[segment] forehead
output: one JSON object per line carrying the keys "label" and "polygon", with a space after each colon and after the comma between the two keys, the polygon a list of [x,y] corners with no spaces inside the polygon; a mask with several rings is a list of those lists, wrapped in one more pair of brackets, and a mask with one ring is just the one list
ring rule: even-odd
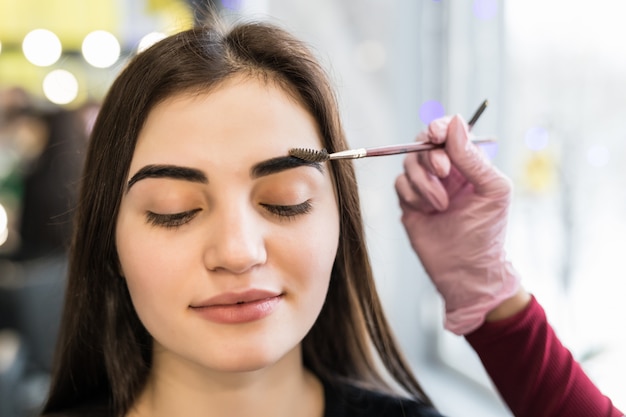
{"label": "forehead", "polygon": [[287,154],[289,149],[296,147],[310,147],[316,149],[322,146],[318,125],[312,115],[291,94],[274,82],[250,78],[237,77],[226,81],[210,91],[198,94],[182,93],[169,98],[155,106],[150,112],[139,135],[132,164],[190,162],[172,160],[180,157],[197,159],[200,164],[202,159],[237,158],[241,160],[247,155],[253,155],[258,159]]}

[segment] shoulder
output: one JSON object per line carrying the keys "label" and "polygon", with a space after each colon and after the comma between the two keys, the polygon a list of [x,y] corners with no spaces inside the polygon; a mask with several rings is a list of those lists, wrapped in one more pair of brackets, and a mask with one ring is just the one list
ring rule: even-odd
{"label": "shoulder", "polygon": [[433,407],[423,404],[414,399],[392,395],[343,383],[324,383],[325,395],[325,410],[324,417],[429,417],[443,417]]}

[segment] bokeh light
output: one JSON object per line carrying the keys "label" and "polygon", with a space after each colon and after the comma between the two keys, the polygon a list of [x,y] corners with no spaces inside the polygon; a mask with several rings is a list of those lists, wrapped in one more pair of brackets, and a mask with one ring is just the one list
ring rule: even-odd
{"label": "bokeh light", "polygon": [[120,44],[116,37],[111,33],[103,30],[97,30],[88,34],[84,39],[82,45],[82,53],[86,61],[91,65],[97,68],[107,68],[111,66],[119,59],[121,50]]}
{"label": "bokeh light", "polygon": [[43,67],[52,65],[58,61],[62,53],[62,45],[58,37],[51,31],[44,29],[35,29],[27,34],[24,39],[22,45],[23,52],[28,61],[35,65]]}
{"label": "bokeh light", "polygon": [[552,154],[545,152],[535,152],[530,154],[524,164],[524,167],[522,180],[529,190],[536,193],[543,193],[554,189],[557,183],[557,177],[556,162]]}
{"label": "bokeh light", "polygon": [[142,37],[139,43],[137,48],[137,52],[142,52],[166,37],[166,34],[161,32],[151,32]]}
{"label": "bokeh light", "polygon": [[384,67],[386,60],[386,51],[384,45],[378,41],[370,40],[359,43],[356,48],[356,61],[357,65],[362,71],[369,72],[374,72]]}
{"label": "bokeh light", "polygon": [[600,168],[608,165],[610,158],[610,151],[606,146],[602,145],[594,145],[589,147],[586,154],[587,160],[590,165]]}
{"label": "bokeh light", "polygon": [[78,94],[78,82],[76,78],[73,74],[65,70],[59,69],[50,72],[44,79],[43,84],[43,90],[45,95],[51,102],[62,105],[67,104],[75,100]]}
{"label": "bokeh light", "polygon": [[424,124],[428,124],[434,120],[441,117],[445,116],[445,110],[443,105],[438,101],[434,100],[430,100],[423,103],[420,107],[419,112],[419,116],[421,120]]}
{"label": "bokeh light", "polygon": [[0,246],[2,246],[8,240],[9,232],[8,228],[7,228],[2,231],[0,231]]}
{"label": "bokeh light", "polygon": [[527,147],[531,150],[535,151],[539,151],[547,147],[549,142],[549,134],[547,130],[543,127],[535,126],[537,127],[532,127],[527,130],[524,137],[524,141]]}
{"label": "bokeh light", "polygon": [[474,0],[473,5],[473,9],[474,15],[478,18],[482,20],[489,20],[495,18],[498,12],[498,0]]}
{"label": "bokeh light", "polygon": [[0,246],[5,243],[8,237],[8,215],[6,210],[2,204],[0,204]]}

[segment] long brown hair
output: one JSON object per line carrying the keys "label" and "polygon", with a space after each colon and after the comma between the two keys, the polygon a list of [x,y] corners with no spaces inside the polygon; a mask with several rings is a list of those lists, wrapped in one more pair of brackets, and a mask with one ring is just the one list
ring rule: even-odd
{"label": "long brown hair", "polygon": [[[165,39],[133,58],[111,86],[94,127],[88,151],[77,211],[66,300],[51,391],[43,413],[53,413],[88,405],[102,405],[109,415],[122,416],[128,411],[146,381],[151,365],[152,339],[134,311],[126,285],[119,273],[119,263],[115,245],[115,225],[120,203],[137,138],[149,112],[158,103],[175,94],[208,92],[233,75],[261,76],[282,86],[299,100],[317,121],[325,148],[330,152],[347,148],[339,117],[337,102],[327,76],[310,50],[287,32],[274,25],[258,23],[237,23],[227,30],[223,25],[204,26],[182,32]],[[347,380],[392,392],[387,381],[391,377],[393,383],[421,402],[430,403],[399,351],[383,313],[375,287],[367,252],[355,174],[351,163],[343,161],[331,167],[340,207],[340,240],[326,301],[319,317],[302,344],[305,366],[327,382]]]}

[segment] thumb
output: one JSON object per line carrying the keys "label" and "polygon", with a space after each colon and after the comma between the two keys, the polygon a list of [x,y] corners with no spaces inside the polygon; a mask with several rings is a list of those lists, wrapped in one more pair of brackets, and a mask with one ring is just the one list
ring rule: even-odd
{"label": "thumb", "polygon": [[452,163],[465,178],[479,191],[480,188],[491,182],[495,176],[499,176],[497,172],[480,148],[469,140],[469,135],[467,125],[459,115],[455,115],[448,126],[446,145],[446,150]]}

